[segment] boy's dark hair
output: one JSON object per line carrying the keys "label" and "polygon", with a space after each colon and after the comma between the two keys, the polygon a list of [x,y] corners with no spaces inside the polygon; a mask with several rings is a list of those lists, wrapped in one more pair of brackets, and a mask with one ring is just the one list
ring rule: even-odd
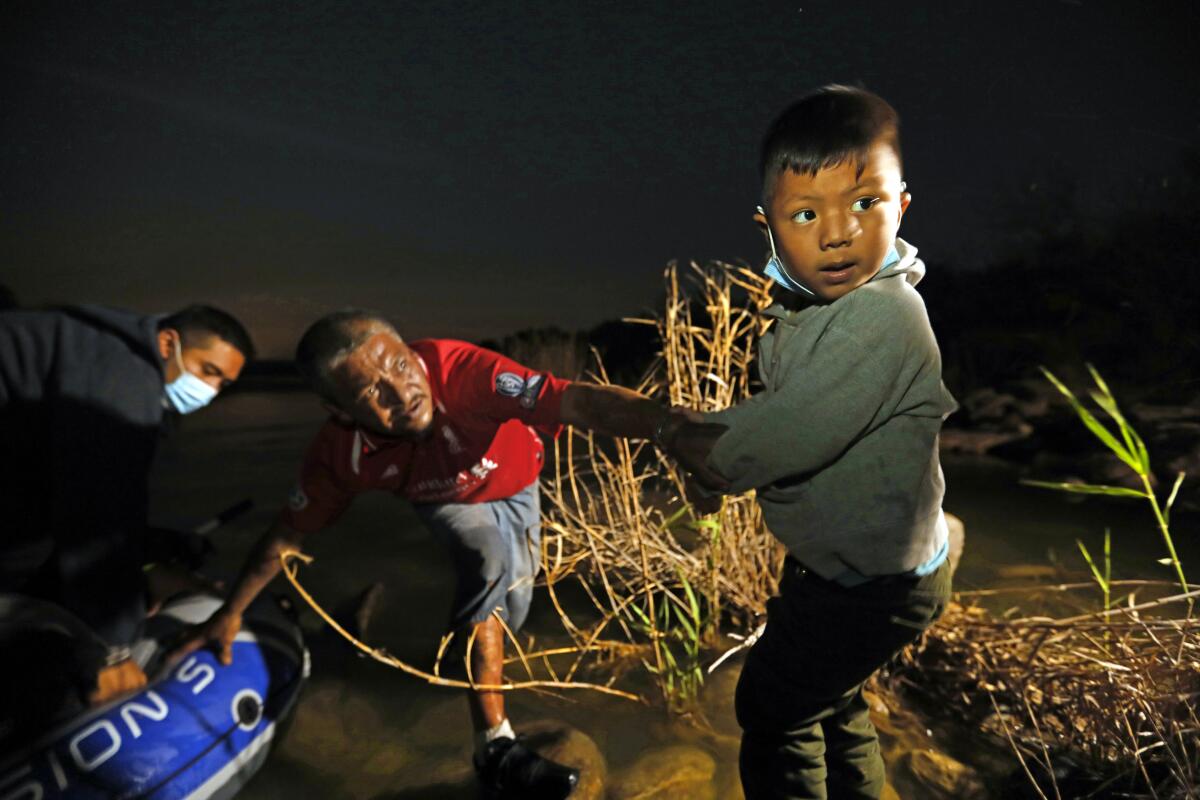
{"label": "boy's dark hair", "polygon": [[247,362],[252,361],[256,354],[255,347],[249,334],[243,325],[229,313],[211,306],[195,304],[162,318],[158,324],[159,331],[169,328],[179,331],[181,340],[183,346],[200,346],[213,337],[223,340],[241,353]]}
{"label": "boy's dark hair", "polygon": [[769,197],[778,174],[785,170],[814,175],[819,169],[833,167],[852,159],[861,173],[869,147],[880,138],[889,145],[902,163],[899,135],[899,118],[894,108],[879,96],[865,89],[835,84],[823,87],[805,96],[785,109],[769,128],[762,145],[760,167],[764,198]]}
{"label": "boy's dark hair", "polygon": [[328,401],[337,403],[337,388],[332,377],[333,370],[348,356],[374,334],[381,332],[389,332],[400,338],[395,328],[381,316],[361,309],[348,309],[331,313],[319,319],[308,328],[298,343],[295,355],[295,365],[315,392]]}

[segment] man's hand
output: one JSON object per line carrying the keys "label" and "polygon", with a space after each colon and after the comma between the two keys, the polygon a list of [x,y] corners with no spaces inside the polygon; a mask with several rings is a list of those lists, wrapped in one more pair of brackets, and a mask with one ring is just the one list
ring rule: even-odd
{"label": "man's hand", "polygon": [[232,644],[242,625],[242,614],[230,612],[224,607],[215,612],[206,622],[190,627],[167,656],[167,663],[174,664],[189,654],[205,646],[212,646],[222,664],[227,666],[232,663]]}
{"label": "man's hand", "polygon": [[140,666],[131,659],[126,658],[118,663],[102,667],[97,676],[96,685],[88,697],[89,705],[95,707],[103,704],[121,695],[141,688],[147,684],[147,678]]}

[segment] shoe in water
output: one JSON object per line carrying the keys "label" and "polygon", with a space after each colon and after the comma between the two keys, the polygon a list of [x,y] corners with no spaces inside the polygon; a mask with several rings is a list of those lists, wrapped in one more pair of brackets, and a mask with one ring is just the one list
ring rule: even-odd
{"label": "shoe in water", "polygon": [[477,758],[475,766],[487,800],[562,800],[570,795],[579,781],[579,771],[542,757],[524,745],[520,739],[500,737],[488,743],[481,759]]}

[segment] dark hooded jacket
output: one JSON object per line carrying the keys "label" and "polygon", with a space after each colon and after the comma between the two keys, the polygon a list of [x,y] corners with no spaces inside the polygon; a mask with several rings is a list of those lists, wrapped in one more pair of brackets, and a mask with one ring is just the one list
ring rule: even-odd
{"label": "dark hooded jacket", "polygon": [[83,307],[54,311],[0,311],[0,592],[17,592],[57,602],[84,620],[111,644],[126,643],[135,636],[144,612],[144,543],[147,509],[147,480],[164,414],[164,369],[157,351],[157,317],[98,307]]}

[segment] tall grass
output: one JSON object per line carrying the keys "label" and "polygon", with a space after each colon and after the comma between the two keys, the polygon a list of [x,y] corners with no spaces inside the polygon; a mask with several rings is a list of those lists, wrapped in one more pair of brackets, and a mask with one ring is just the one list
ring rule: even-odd
{"label": "tall grass", "polygon": [[[1111,531],[1104,532],[1103,570],[1082,542],[1076,542],[1103,597],[1103,607],[1066,617],[1024,616],[1014,607],[1005,618],[997,618],[978,606],[953,604],[943,621],[906,659],[909,683],[942,703],[953,702],[984,731],[1008,741],[1037,797],[1196,798],[1200,781],[1200,627],[1191,612],[1200,587],[1187,582],[1170,529],[1170,513],[1185,475],[1179,473],[1164,501],[1158,499],[1147,446],[1122,412],[1105,379],[1089,365],[1095,388],[1089,394],[1105,423],[1050,371],[1043,371],[1094,437],[1131,470],[1141,488],[1060,482],[1026,481],[1029,485],[1075,493],[1145,500],[1168,554],[1158,562],[1172,568],[1174,581],[1112,580]],[[1028,607],[1051,595],[1061,600],[1091,584],[960,592],[961,601],[1012,591]],[[1123,601],[1113,601],[1113,592],[1127,590]]]}
{"label": "tall grass", "polygon": [[[679,709],[690,705],[704,677],[699,660],[706,647],[715,644],[723,626],[751,627],[775,588],[784,552],[765,527],[753,493],[728,498],[717,515],[698,520],[683,499],[685,475],[646,442],[601,441],[589,432],[571,429],[555,446],[555,474],[543,483],[544,532],[547,537],[546,582],[568,629],[580,649],[612,637],[643,650],[642,663],[669,707]],[[755,344],[766,323],[760,313],[770,302],[770,282],[747,269],[718,264],[668,268],[663,276],[667,296],[661,317],[631,321],[655,327],[661,344],[660,356],[637,389],[668,403],[701,411],[720,410],[750,395]],[[576,583],[593,604],[590,618],[568,616],[556,595],[569,583]],[[603,384],[609,379],[598,359],[590,378]]]}
{"label": "tall grass", "polygon": [[[1023,481],[1028,485],[1075,493],[1141,499],[1147,501],[1169,556],[1159,562],[1173,567],[1182,592],[1188,593],[1188,584],[1170,532],[1170,514],[1186,474],[1179,472],[1165,501],[1161,505],[1154,488],[1155,481],[1148,450],[1143,440],[1121,411],[1111,390],[1098,371],[1090,363],[1087,367],[1097,388],[1089,393],[1097,407],[1107,415],[1116,429],[1115,433],[1078,399],[1075,393],[1047,369],[1042,368],[1043,374],[1065,398],[1080,420],[1091,433],[1132,471],[1143,488],[1137,489],[1119,486],[1059,482]],[[1091,565],[1091,559],[1084,548],[1085,557]]]}

